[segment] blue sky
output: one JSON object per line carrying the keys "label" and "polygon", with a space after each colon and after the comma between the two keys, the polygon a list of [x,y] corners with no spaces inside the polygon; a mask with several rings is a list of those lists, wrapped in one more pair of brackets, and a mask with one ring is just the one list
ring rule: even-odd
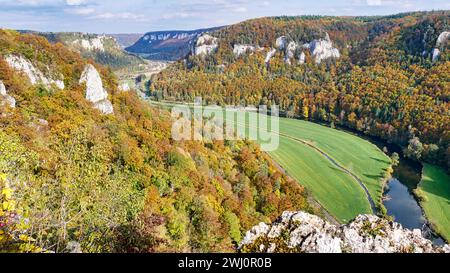
{"label": "blue sky", "polygon": [[287,15],[383,15],[409,11],[424,10],[450,9],[450,1],[446,0],[338,0],[331,1],[319,0],[261,0],[257,1],[243,0],[102,0],[0,0],[0,28],[27,29],[43,31],[77,31],[97,33],[141,33],[158,30],[192,29],[217,26],[235,23],[246,19],[266,16]]}

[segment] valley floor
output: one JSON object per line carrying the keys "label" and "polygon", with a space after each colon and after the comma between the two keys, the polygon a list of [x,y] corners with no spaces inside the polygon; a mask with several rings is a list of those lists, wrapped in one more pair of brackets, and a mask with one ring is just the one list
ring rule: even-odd
{"label": "valley floor", "polygon": [[[317,201],[329,212],[342,222],[348,222],[360,214],[374,214],[374,207],[381,204],[382,190],[387,169],[391,166],[389,158],[374,145],[367,141],[353,135],[323,126],[308,122],[299,120],[280,118],[280,144],[278,149],[269,153],[289,174],[309,190]],[[248,124],[246,126],[249,130],[256,129]]]}
{"label": "valley floor", "polygon": [[[278,136],[280,140],[279,148],[269,153],[276,162],[292,177],[304,186],[321,205],[324,209],[343,223],[350,221],[360,214],[373,214],[375,207],[381,207],[383,189],[388,169],[391,165],[390,159],[377,147],[368,141],[348,133],[309,122],[294,119],[280,118],[280,126]],[[235,118],[235,122],[241,130],[245,129],[248,135],[255,134],[257,125],[251,124],[249,116],[244,124],[239,124]],[[151,102],[159,106],[170,108],[170,104]],[[264,143],[261,139],[258,143]],[[248,116],[254,113],[249,112]]]}
{"label": "valley floor", "polygon": [[[278,149],[268,153],[286,173],[301,183],[312,195],[315,200],[330,214],[343,223],[348,222],[360,214],[373,214],[373,208],[371,208],[371,199],[378,208],[382,206],[383,190],[385,182],[389,175],[388,171],[391,167],[391,160],[377,146],[366,140],[349,133],[313,123],[295,119],[280,118],[279,134],[280,144]],[[436,231],[448,241],[450,237],[450,189],[449,184],[450,178],[443,169],[425,163],[422,181],[417,192],[423,200],[422,205],[424,212]],[[246,130],[247,135],[255,134],[257,127],[249,122],[253,119],[247,118],[245,124],[240,124],[235,118],[235,122],[240,130]],[[151,102],[161,107],[170,108],[173,104]],[[258,143],[265,143],[261,139]],[[248,115],[254,114],[249,111]]]}

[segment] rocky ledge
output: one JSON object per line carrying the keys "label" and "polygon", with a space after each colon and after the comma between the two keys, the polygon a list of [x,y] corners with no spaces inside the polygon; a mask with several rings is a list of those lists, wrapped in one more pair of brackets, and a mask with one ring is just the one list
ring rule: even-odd
{"label": "rocky ledge", "polygon": [[11,96],[7,94],[7,91],[5,86],[1,80],[0,83],[0,112],[3,108],[3,107],[7,105],[8,106],[11,108],[15,108],[16,103],[15,99]]}
{"label": "rocky ledge", "polygon": [[[21,56],[12,55],[8,55],[5,59],[9,66],[14,69],[25,74],[29,79],[31,84],[33,85],[41,83],[49,87],[54,84],[58,89],[62,90],[65,88],[63,79],[58,79],[56,80],[46,77],[42,71],[37,68],[27,59]],[[61,74],[59,78],[64,78]]]}
{"label": "rocky ledge", "polygon": [[450,253],[450,246],[434,247],[431,241],[423,237],[420,230],[410,230],[403,228],[400,224],[372,215],[361,215],[348,224],[340,226],[333,225],[316,216],[303,212],[284,212],[280,218],[270,225],[261,223],[248,231],[239,248],[240,252],[298,253],[421,253]]}
{"label": "rocky ledge", "polygon": [[218,38],[212,36],[208,34],[203,34],[197,39],[195,48],[194,49],[194,54],[197,56],[204,56],[209,55],[216,51],[218,47]]}
{"label": "rocky ledge", "polygon": [[102,79],[100,75],[94,66],[90,64],[87,64],[81,76],[79,83],[82,84],[86,84],[86,99],[94,104],[94,108],[98,109],[100,111],[104,114],[113,114],[114,111],[111,103],[108,99],[108,95],[107,91],[103,87]]}

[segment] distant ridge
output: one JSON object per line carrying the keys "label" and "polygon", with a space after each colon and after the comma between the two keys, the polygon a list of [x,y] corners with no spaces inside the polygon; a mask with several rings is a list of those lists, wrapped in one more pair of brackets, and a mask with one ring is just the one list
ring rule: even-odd
{"label": "distant ridge", "polygon": [[223,27],[217,27],[213,28],[210,28],[194,30],[178,30],[160,31],[148,32],[143,36],[133,45],[126,48],[126,51],[137,54],[149,60],[158,60],[175,61],[184,58],[189,53],[193,40],[195,40],[197,36],[207,32],[218,30]]}
{"label": "distant ridge", "polygon": [[124,48],[131,46],[137,42],[143,35],[142,33],[123,33],[119,34],[107,34],[115,38],[120,45],[121,46]]}

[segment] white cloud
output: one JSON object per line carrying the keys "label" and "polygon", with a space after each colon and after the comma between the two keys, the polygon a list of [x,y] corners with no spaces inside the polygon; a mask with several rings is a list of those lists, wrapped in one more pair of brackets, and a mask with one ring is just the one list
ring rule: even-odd
{"label": "white cloud", "polygon": [[132,13],[128,12],[119,13],[105,12],[106,13],[101,13],[91,17],[93,19],[102,19],[106,20],[111,19],[125,20],[134,21],[147,21],[148,19],[145,15]]}
{"label": "white cloud", "polygon": [[235,12],[242,13],[247,12],[247,8],[242,6],[238,7],[237,6],[234,10]]}
{"label": "white cloud", "polygon": [[183,19],[196,17],[197,16],[193,13],[187,12],[171,12],[173,13],[168,13],[163,15],[162,18],[166,20],[177,18],[183,18]]}
{"label": "white cloud", "polygon": [[372,6],[380,6],[382,5],[382,1],[380,0],[367,0],[367,5]]}
{"label": "white cloud", "polygon": [[87,3],[87,0],[67,0],[65,1],[67,5],[72,6],[79,6]]}
{"label": "white cloud", "polygon": [[369,6],[379,7],[382,6],[396,7],[407,8],[412,6],[412,5],[410,0],[365,0],[365,3]]}
{"label": "white cloud", "polygon": [[10,1],[3,1],[8,5],[27,6],[35,7],[47,5],[57,5],[59,1],[55,0],[18,0],[12,1],[12,0]]}
{"label": "white cloud", "polygon": [[93,8],[85,7],[79,7],[81,8],[65,9],[66,14],[67,13],[79,15],[89,15],[94,13],[95,11],[95,9]]}

